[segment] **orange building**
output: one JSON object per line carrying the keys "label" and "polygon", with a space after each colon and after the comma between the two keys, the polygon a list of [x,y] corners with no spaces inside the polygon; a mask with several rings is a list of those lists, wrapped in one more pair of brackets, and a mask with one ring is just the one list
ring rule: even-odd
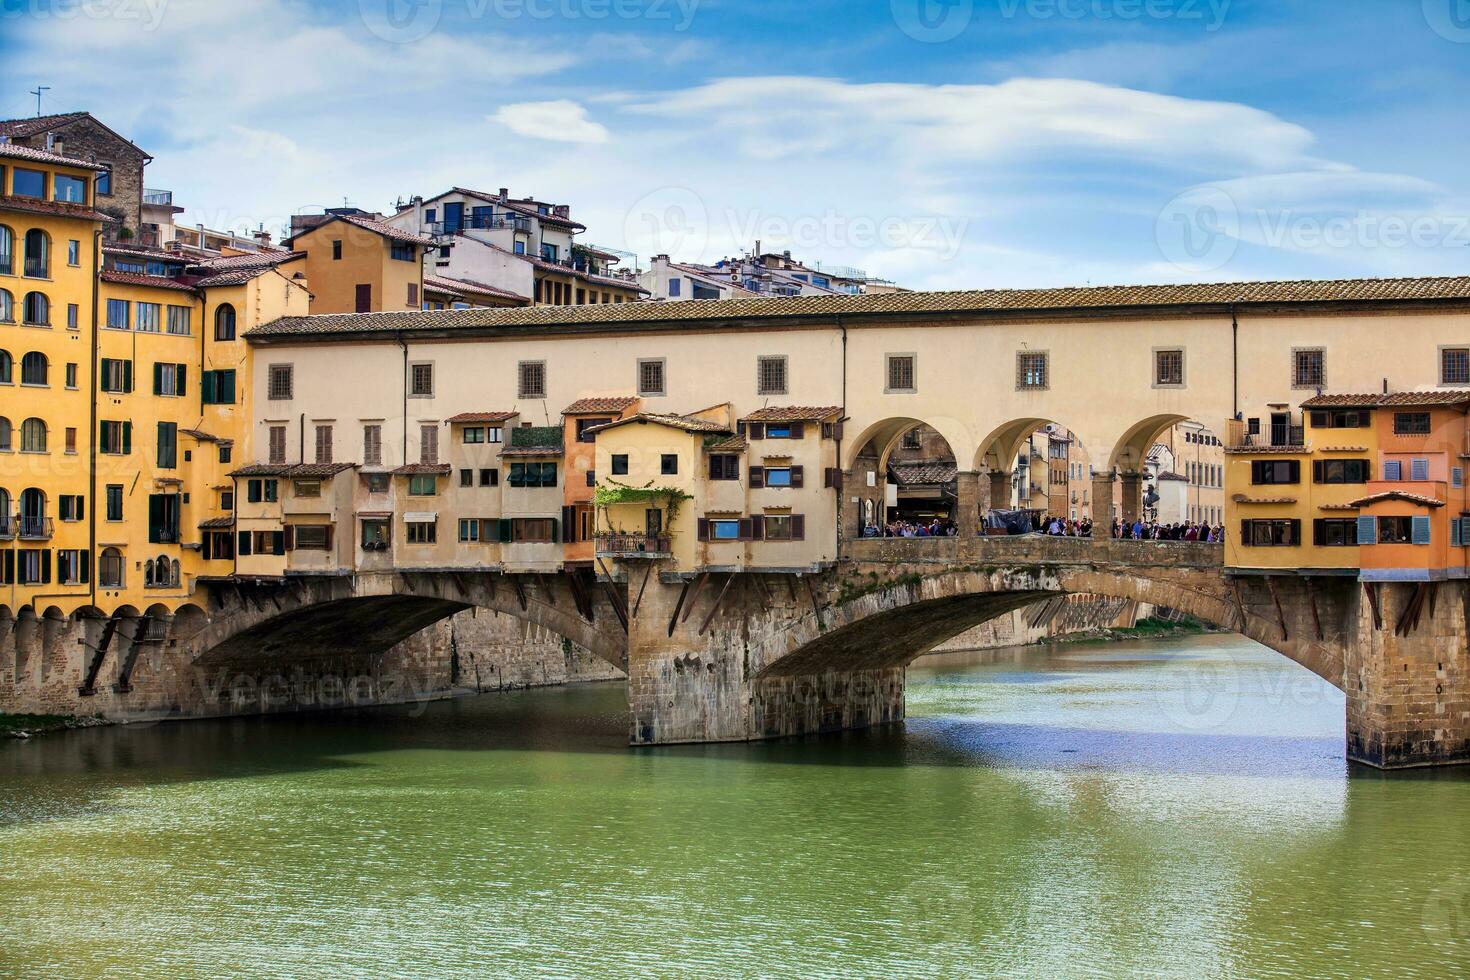
{"label": "orange building", "polygon": [[564,556],[568,567],[591,566],[595,556],[594,546],[595,516],[593,500],[596,485],[595,462],[595,428],[636,414],[641,399],[631,396],[581,398],[563,410],[564,435],[563,444],[565,448],[563,491]]}

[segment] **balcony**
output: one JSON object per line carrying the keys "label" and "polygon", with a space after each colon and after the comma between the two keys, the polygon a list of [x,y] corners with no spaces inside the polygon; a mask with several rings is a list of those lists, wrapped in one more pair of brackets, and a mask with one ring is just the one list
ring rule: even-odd
{"label": "balcony", "polygon": [[17,523],[15,518],[7,515],[0,515],[0,540],[11,540],[15,538],[17,530]]}
{"label": "balcony", "polygon": [[31,278],[49,278],[49,263],[46,259],[26,258],[24,262],[23,276]]}
{"label": "balcony", "polygon": [[496,215],[492,217],[470,215],[456,225],[440,221],[424,223],[425,233],[436,237],[454,234],[461,231],[510,229],[522,233],[530,233],[532,229],[530,217],[522,215]]}
{"label": "balcony", "polygon": [[145,188],[143,194],[143,202],[145,205],[168,206],[172,206],[173,202],[173,195],[171,190],[161,190]]}
{"label": "balcony", "polygon": [[50,517],[20,516],[19,521],[19,538],[23,540],[49,540],[53,535],[53,521]]}
{"label": "balcony", "polygon": [[621,558],[658,558],[671,556],[671,538],[667,535],[629,534],[618,534],[604,533],[595,536],[596,555],[604,557]]}

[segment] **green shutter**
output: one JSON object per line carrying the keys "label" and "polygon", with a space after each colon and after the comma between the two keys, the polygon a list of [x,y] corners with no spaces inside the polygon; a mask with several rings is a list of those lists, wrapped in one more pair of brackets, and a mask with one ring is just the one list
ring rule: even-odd
{"label": "green shutter", "polygon": [[1412,518],[1411,541],[1413,545],[1429,545],[1431,540],[1431,518],[1424,516],[1416,516]]}
{"label": "green shutter", "polygon": [[218,372],[205,370],[201,374],[201,400],[203,404],[217,404],[217,382]]}
{"label": "green shutter", "polygon": [[1452,518],[1450,522],[1451,542],[1451,547],[1462,547],[1462,530],[1460,518]]}
{"label": "green shutter", "polygon": [[235,386],[236,372],[232,369],[219,371],[219,404],[235,404]]}
{"label": "green shutter", "polygon": [[153,366],[153,394],[160,395],[164,394],[163,389],[163,363],[155,362]]}
{"label": "green shutter", "polygon": [[551,522],[552,526],[551,531],[551,543],[559,543],[559,521],[552,517]]}
{"label": "green shutter", "polygon": [[1372,545],[1376,543],[1376,518],[1369,516],[1360,516],[1357,520],[1357,544],[1362,545]]}
{"label": "green shutter", "polygon": [[187,365],[183,364],[177,365],[176,389],[176,394],[182,396],[187,394]]}
{"label": "green shutter", "polygon": [[131,393],[134,389],[133,369],[134,365],[130,359],[123,362],[123,393]]}
{"label": "green shutter", "polygon": [[504,543],[512,542],[513,538],[513,524],[511,520],[503,518],[499,520],[499,529],[498,538],[499,542]]}
{"label": "green shutter", "polygon": [[131,445],[132,425],[131,421],[126,421],[122,423],[122,455],[130,455],[131,451]]}

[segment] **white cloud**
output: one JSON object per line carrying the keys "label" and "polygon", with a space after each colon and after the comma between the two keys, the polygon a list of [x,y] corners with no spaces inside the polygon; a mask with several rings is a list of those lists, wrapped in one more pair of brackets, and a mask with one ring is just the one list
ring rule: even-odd
{"label": "white cloud", "polygon": [[571,100],[553,100],[549,101],[516,103],[503,106],[488,118],[505,126],[518,135],[544,140],[579,143],[606,143],[609,139],[609,132],[604,126],[588,118],[586,108]]}

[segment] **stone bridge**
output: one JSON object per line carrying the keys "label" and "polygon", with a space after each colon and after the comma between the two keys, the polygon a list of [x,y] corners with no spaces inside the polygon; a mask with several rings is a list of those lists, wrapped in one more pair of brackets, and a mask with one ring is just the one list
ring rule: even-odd
{"label": "stone bridge", "polygon": [[456,568],[208,583],[208,608],[187,607],[171,618],[134,611],[0,623],[0,698],[50,671],[105,716],[142,711],[179,717],[228,713],[232,679],[351,677],[362,687],[353,703],[406,700],[417,692],[396,690],[382,660],[384,653],[439,620],[465,609],[486,609],[542,626],[627,672],[632,744],[737,741],[837,731],[902,721],[907,664],[941,643],[1006,612],[1070,593],[1118,597],[1178,610],[1263,643],[1346,693],[1349,757],[1384,768],[1470,761],[1470,689],[1466,658],[1467,584],[1457,583],[1364,586],[1349,577],[1231,577],[1222,572],[1220,548],[1211,545],[1024,536],[857,540],[844,543],[842,559],[830,567],[802,571],[678,570],[659,560],[628,559],[595,576],[587,572],[536,575]]}

